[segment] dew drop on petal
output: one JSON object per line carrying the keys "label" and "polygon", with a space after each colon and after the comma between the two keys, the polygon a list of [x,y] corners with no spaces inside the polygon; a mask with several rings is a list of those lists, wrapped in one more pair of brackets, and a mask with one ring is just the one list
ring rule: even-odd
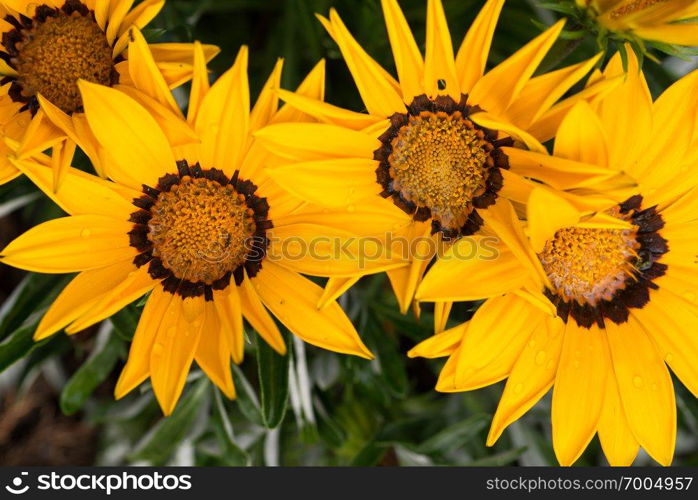
{"label": "dew drop on petal", "polygon": [[635,375],[637,376],[634,376],[632,381],[634,386],[637,388],[641,388],[643,385],[643,379],[639,376]]}
{"label": "dew drop on petal", "polygon": [[92,234],[90,229],[83,229],[80,234],[82,238],[89,238],[91,235]]}
{"label": "dew drop on petal", "polygon": [[535,359],[535,363],[540,366],[541,365],[543,364],[546,358],[546,354],[545,351],[541,350],[536,355]]}

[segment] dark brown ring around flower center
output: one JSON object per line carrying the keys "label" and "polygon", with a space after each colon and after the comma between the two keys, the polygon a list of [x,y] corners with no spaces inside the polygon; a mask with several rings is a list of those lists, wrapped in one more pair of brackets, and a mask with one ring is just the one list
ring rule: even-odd
{"label": "dark brown ring around flower center", "polygon": [[500,169],[509,169],[508,158],[500,148],[514,144],[510,138],[498,140],[496,132],[479,127],[469,117],[482,109],[467,104],[467,96],[463,95],[459,103],[447,96],[440,96],[432,100],[424,94],[415,98],[407,108],[407,113],[396,113],[390,117],[391,125],[379,139],[383,145],[374,152],[374,159],[380,163],[376,171],[377,181],[383,188],[381,196],[391,198],[396,205],[420,223],[431,219],[432,233],[441,232],[446,239],[475,234],[484,222],[476,211],[493,205],[503,184],[503,179]]}
{"label": "dark brown ring around flower center", "polygon": [[215,169],[203,170],[198,163],[190,166],[186,160],[177,163],[178,173],[162,177],[155,188],[143,185],[143,196],[132,201],[138,210],[131,214],[130,221],[134,223],[133,230],[129,232],[130,244],[140,253],[133,262],[138,268],[149,265],[149,273],[153,279],[161,281],[165,290],[184,298],[202,296],[209,300],[213,300],[213,291],[227,289],[233,279],[238,287],[246,275],[253,278],[260,271],[269,243],[266,232],[274,226],[268,218],[269,206],[266,199],[256,195],[257,186],[249,181],[240,179],[238,171],[229,179],[222,171]]}
{"label": "dark brown ring around flower center", "polygon": [[10,83],[9,95],[14,101],[22,104],[22,111],[29,110],[35,114],[39,106],[37,96],[40,94],[67,114],[82,110],[82,102],[77,83],[81,79],[108,86],[118,83],[119,77],[112,55],[112,46],[108,43],[106,35],[96,22],[94,12],[78,0],[66,0],[61,9],[42,4],[36,8],[34,17],[6,15],[5,20],[15,28],[3,34],[0,57],[17,72],[17,76],[8,76],[1,81],[3,85]]}
{"label": "dark brown ring around flower center", "polygon": [[642,309],[650,300],[650,290],[656,290],[659,286],[653,281],[665,274],[667,265],[658,261],[669,251],[667,241],[658,233],[664,226],[664,220],[655,207],[641,209],[643,197],[636,195],[619,206],[619,213],[627,218],[635,227],[636,257],[628,262],[632,270],[622,283],[613,285],[614,290],[611,297],[601,297],[593,302],[573,300],[547,288],[544,292],[557,308],[558,315],[565,323],[572,317],[580,327],[589,328],[595,324],[602,328],[607,320],[619,325],[628,321],[630,309]]}

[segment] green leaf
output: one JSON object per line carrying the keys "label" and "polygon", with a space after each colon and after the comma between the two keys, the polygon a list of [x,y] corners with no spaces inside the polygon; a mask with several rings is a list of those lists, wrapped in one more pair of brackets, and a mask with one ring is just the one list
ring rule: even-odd
{"label": "green leaf", "polygon": [[232,466],[244,466],[249,465],[249,457],[247,453],[236,444],[234,437],[232,424],[229,420],[225,404],[218,389],[212,387],[214,394],[214,411],[212,421],[214,431],[223,452],[222,457],[227,465]]}
{"label": "green leaf", "polygon": [[418,446],[417,450],[421,453],[427,454],[440,453],[447,453],[463,446],[464,444],[472,439],[486,427],[490,417],[485,414],[479,414],[457,423],[443,430]]}
{"label": "green leaf", "polygon": [[34,313],[52,302],[69,278],[60,275],[32,274],[27,275],[14,291],[12,295],[5,301],[0,312],[0,338],[4,338],[11,332],[16,330]]}
{"label": "green leaf", "polygon": [[353,458],[350,465],[354,467],[361,467],[374,466],[378,464],[386,453],[388,448],[371,441]]}
{"label": "green leaf", "polygon": [[35,326],[34,324],[20,328],[8,336],[7,340],[0,344],[0,374],[10,366],[30,353],[38,344],[34,342],[33,337]]}
{"label": "green leaf", "polygon": [[115,333],[110,333],[108,339],[101,348],[95,351],[70,379],[61,393],[60,402],[62,412],[69,416],[80,410],[86,401],[94,391],[109,375],[118,361],[125,353],[124,341]]}
{"label": "green leaf", "polygon": [[464,466],[481,467],[485,467],[502,466],[510,464],[517,460],[526,450],[526,447],[521,447],[492,455],[463,464]]}
{"label": "green leaf", "polygon": [[380,367],[382,378],[391,392],[395,397],[402,398],[407,394],[409,387],[409,382],[405,362],[406,356],[400,352],[400,347],[394,336],[380,326],[381,322],[377,317],[371,315],[365,328],[363,329],[367,334],[370,346],[376,354]]}
{"label": "green leaf", "polygon": [[142,311],[137,305],[131,304],[120,311],[109,319],[114,327],[116,333],[125,341],[129,342],[133,339]]}
{"label": "green leaf", "polygon": [[192,385],[184,396],[179,402],[177,408],[171,416],[162,419],[143,440],[133,455],[129,458],[133,461],[146,461],[154,465],[164,465],[190,431],[198,415],[207,410],[207,398],[210,384],[206,377],[202,377],[196,383]]}
{"label": "green leaf", "polygon": [[257,358],[258,370],[261,393],[261,406],[264,425],[268,428],[276,428],[282,421],[285,415],[288,403],[289,393],[289,355],[282,356],[277,353],[260,338],[257,339]]}
{"label": "green leaf", "polygon": [[234,379],[237,393],[236,402],[242,414],[249,420],[255,424],[260,426],[264,426],[264,422],[259,401],[254,389],[247,379],[242,371],[237,365],[233,365]]}

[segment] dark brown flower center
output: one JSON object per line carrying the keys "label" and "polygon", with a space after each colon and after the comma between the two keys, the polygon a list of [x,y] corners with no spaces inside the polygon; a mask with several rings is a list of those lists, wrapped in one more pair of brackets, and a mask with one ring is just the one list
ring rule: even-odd
{"label": "dark brown flower center", "polygon": [[472,122],[468,117],[478,109],[468,106],[466,95],[457,103],[449,97],[438,97],[435,101],[419,95],[404,114],[397,113],[391,117],[391,126],[381,137],[382,147],[375,152],[375,159],[381,162],[377,172],[377,179],[384,189],[383,196],[392,198],[396,205],[419,221],[432,220],[433,232],[442,232],[447,238],[475,233],[483,222],[476,211],[494,203],[503,183],[500,168],[508,168],[508,159],[499,148],[510,141],[496,141],[496,133],[483,129]]}
{"label": "dark brown flower center", "polygon": [[203,295],[210,299],[213,290],[227,288],[233,276],[238,285],[242,282],[245,270],[251,278],[259,272],[268,244],[265,232],[273,226],[267,218],[269,208],[266,200],[255,196],[256,186],[250,182],[240,180],[236,173],[231,180],[217,169],[202,170],[198,164],[190,166],[185,161],[178,163],[179,173],[163,177],[156,188],[144,187],[144,196],[133,201],[141,209],[132,214],[131,221],[136,224],[130,235],[131,243],[141,254],[135,259],[138,267],[148,264],[151,277],[162,280],[166,290],[186,297]]}
{"label": "dark brown flower center", "polygon": [[559,314],[566,322],[571,315],[580,326],[587,328],[596,323],[602,328],[606,319],[618,324],[628,321],[629,308],[642,308],[649,300],[649,290],[658,286],[652,281],[665,273],[666,265],[657,262],[668,249],[666,242],[657,232],[665,225],[655,207],[641,210],[642,197],[637,196],[607,213],[632,224],[632,229],[609,229],[570,227],[561,229],[547,242],[539,257],[551,283],[551,288],[545,292],[557,307]]}
{"label": "dark brown flower center", "polygon": [[71,114],[82,109],[82,101],[77,83],[81,79],[104,85],[113,85],[118,79],[112,55],[112,49],[104,33],[95,20],[93,12],[77,0],[68,0],[61,9],[44,6],[37,7],[33,20],[22,16],[19,20],[9,17],[5,19],[16,27],[4,35],[5,60],[18,72],[10,93],[16,102],[30,103],[40,94],[66,113]]}

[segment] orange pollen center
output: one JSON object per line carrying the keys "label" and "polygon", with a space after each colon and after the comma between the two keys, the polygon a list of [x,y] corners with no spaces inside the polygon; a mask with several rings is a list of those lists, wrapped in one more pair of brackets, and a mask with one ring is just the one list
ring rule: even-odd
{"label": "orange pollen center", "polygon": [[636,13],[653,6],[659,3],[664,3],[669,0],[636,0],[625,4],[611,11],[610,16],[613,19],[618,19],[631,14]]}
{"label": "orange pollen center", "polygon": [[69,115],[82,108],[82,102],[77,83],[81,79],[104,85],[111,85],[114,68],[111,48],[103,31],[91,16],[84,16],[77,12],[67,15],[61,11],[57,17],[48,17],[42,22],[36,24],[32,29],[23,31],[23,40],[16,45],[19,54],[14,62],[25,98],[40,94]]}
{"label": "orange pollen center", "polygon": [[411,116],[408,123],[402,127],[392,141],[392,152],[388,159],[394,186],[405,198],[420,207],[429,207],[432,217],[448,228],[459,228],[464,224],[473,210],[472,200],[485,192],[488,175],[487,158],[493,146],[484,138],[484,133],[458,111],[452,114],[423,111],[417,116]]}
{"label": "orange pollen center", "polygon": [[148,238],[153,243],[153,256],[158,258],[177,278],[196,283],[212,284],[244,263],[249,250],[248,244],[255,232],[254,212],[246,205],[244,196],[238,193],[232,185],[223,186],[206,178],[193,178],[185,176],[178,185],[174,185],[169,192],[160,193],[151,211]]}
{"label": "orange pollen center", "polygon": [[637,233],[635,229],[602,229],[571,227],[558,230],[553,238],[547,241],[539,257],[552,285],[552,292],[560,296],[567,302],[576,301],[580,304],[596,305],[602,300],[612,300],[617,291],[624,288],[627,278],[634,275],[640,245],[636,238]]}

